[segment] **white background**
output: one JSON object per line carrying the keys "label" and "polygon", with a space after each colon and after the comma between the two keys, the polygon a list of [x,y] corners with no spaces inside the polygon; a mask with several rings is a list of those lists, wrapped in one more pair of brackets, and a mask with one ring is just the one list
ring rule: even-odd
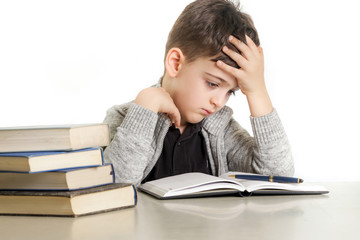
{"label": "white background", "polygon": [[[190,0],[118,1],[78,1],[0,0],[0,7],[0,127],[31,125],[102,122],[109,106],[133,100],[141,89],[156,83],[163,73],[163,58],[167,35],[177,17]],[[265,75],[270,96],[281,117],[291,143],[296,165],[296,175],[308,181],[347,181],[360,180],[359,148],[360,120],[358,105],[360,101],[359,90],[360,37],[359,30],[360,14],[356,1],[312,0],[295,1],[277,0],[242,0],[242,9],[252,16],[259,33],[265,56]],[[249,112],[245,98],[239,94],[227,103],[234,109],[235,118],[250,132]]]}

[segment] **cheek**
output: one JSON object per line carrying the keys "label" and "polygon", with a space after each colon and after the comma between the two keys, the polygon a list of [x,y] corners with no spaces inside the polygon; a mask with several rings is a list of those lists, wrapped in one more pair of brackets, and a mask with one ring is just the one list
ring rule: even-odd
{"label": "cheek", "polygon": [[185,89],[179,94],[177,94],[174,100],[180,105],[185,106],[188,108],[194,107],[199,104],[201,99],[200,96],[201,96],[195,88],[189,87]]}
{"label": "cheek", "polygon": [[186,95],[187,101],[193,104],[200,104],[206,97],[207,93],[205,88],[201,83],[197,82],[198,83],[194,84],[186,89]]}

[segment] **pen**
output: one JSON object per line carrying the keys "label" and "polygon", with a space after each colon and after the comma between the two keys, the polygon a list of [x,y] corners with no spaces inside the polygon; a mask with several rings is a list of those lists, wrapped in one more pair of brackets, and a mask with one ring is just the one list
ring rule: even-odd
{"label": "pen", "polygon": [[265,181],[283,183],[302,183],[303,181],[303,179],[290,177],[277,176],[273,176],[255,175],[237,174],[233,175],[230,175],[228,176],[233,178],[240,179],[252,180],[261,181]]}

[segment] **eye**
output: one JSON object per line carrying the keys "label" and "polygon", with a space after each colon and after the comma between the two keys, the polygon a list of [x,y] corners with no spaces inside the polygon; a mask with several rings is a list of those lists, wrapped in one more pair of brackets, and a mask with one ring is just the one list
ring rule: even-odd
{"label": "eye", "polygon": [[215,88],[219,86],[218,84],[213,82],[207,81],[206,80],[206,84],[211,88]]}

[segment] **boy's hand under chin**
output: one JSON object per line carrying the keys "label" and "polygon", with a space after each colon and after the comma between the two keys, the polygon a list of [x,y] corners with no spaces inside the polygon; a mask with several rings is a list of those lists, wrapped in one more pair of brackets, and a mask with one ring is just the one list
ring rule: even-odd
{"label": "boy's hand under chin", "polygon": [[137,96],[134,102],[135,103],[148,109],[156,113],[160,113],[159,112],[167,114],[173,124],[174,122],[176,127],[180,127],[180,113],[169,93],[163,88],[150,87],[142,90]]}
{"label": "boy's hand under chin", "polygon": [[228,65],[221,61],[217,61],[217,66],[224,71],[229,73],[235,77],[241,91],[246,95],[248,102],[251,114],[254,117],[262,116],[270,113],[274,110],[265,85],[264,74],[264,57],[262,48],[257,46],[251,39],[250,37],[246,36],[247,44],[232,36],[228,37],[230,42],[242,53],[240,54],[224,46],[222,51],[235,61],[241,69],[238,69]]}

